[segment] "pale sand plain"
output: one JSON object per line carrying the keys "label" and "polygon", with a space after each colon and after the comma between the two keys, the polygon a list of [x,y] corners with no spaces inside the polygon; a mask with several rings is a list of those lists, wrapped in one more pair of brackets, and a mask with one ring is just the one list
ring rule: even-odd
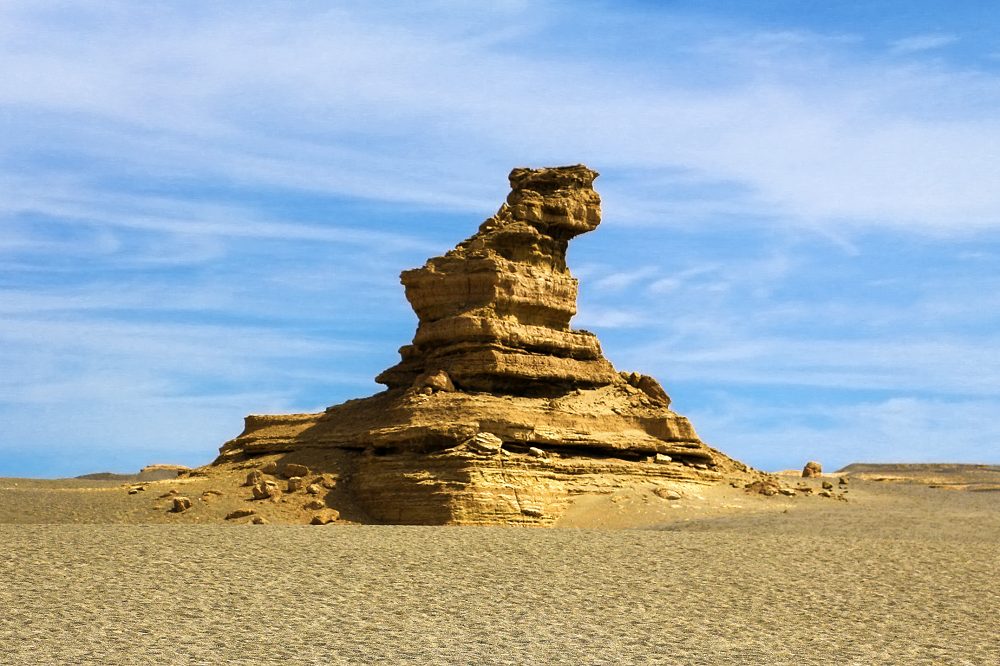
{"label": "pale sand plain", "polygon": [[[168,524],[182,517],[149,508],[154,495],[128,496],[116,482],[0,480],[0,664],[1000,664],[1000,495],[983,484],[932,488],[926,477],[920,481],[851,480],[847,502],[814,497],[754,497],[727,486],[688,493],[680,502],[668,502],[640,489],[580,502],[555,529],[330,525]],[[171,485],[160,481],[145,493]]]}

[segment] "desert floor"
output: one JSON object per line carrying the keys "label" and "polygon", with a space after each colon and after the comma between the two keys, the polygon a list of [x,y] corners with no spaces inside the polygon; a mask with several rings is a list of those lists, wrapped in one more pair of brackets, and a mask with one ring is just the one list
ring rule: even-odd
{"label": "desert floor", "polygon": [[24,664],[900,664],[1000,664],[1000,494],[979,479],[917,477],[869,471],[850,480],[847,502],[815,497],[754,497],[727,486],[688,493],[680,502],[667,502],[639,489],[579,502],[555,528],[260,525],[178,522],[154,502],[173,482],[156,482],[141,496],[125,494],[121,482],[0,479],[0,664]]}

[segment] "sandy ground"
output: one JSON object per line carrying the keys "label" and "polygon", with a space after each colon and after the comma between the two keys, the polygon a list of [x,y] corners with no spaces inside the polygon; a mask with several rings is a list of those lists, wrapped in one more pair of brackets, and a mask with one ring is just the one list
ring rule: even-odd
{"label": "sandy ground", "polygon": [[815,497],[754,497],[728,486],[692,491],[673,503],[639,489],[577,503],[557,529],[197,524],[168,524],[179,517],[149,507],[163,483],[128,497],[118,482],[0,480],[0,609],[0,664],[1000,664],[1000,493],[953,478],[946,484],[916,481],[850,480],[846,501]]}

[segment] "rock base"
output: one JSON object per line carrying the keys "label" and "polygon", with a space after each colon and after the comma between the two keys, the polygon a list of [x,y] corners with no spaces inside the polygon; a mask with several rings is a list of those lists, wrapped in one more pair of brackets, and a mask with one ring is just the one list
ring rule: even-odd
{"label": "rock base", "polygon": [[748,468],[701,443],[686,418],[672,412],[635,387],[624,383],[592,390],[575,390],[558,398],[529,398],[439,390],[398,389],[335,406],[320,414],[247,417],[244,433],[224,445],[216,465],[283,452],[300,461],[321,460],[323,451],[337,450],[336,469],[321,469],[336,476],[357,505],[375,522],[394,524],[458,525],[549,525],[558,518],[576,495],[609,492],[628,486],[664,482],[712,484]]}

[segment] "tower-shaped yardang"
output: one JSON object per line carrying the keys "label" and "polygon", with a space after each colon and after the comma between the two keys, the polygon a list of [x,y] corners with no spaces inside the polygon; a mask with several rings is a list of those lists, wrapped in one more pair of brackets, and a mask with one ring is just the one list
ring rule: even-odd
{"label": "tower-shaped yardang", "polygon": [[516,169],[510,175],[512,191],[498,213],[480,226],[479,232],[442,257],[431,258],[423,268],[402,272],[406,295],[420,321],[413,344],[400,349],[404,361],[381,374],[376,380],[392,388],[410,386],[421,374],[445,371],[458,389],[506,393],[521,396],[559,395],[570,389],[606,386],[622,381],[603,356],[597,338],[592,333],[570,330],[569,323],[576,310],[577,282],[566,267],[566,250],[572,237],[594,230],[601,221],[600,198],[591,186],[598,174],[582,166],[538,170]]}
{"label": "tower-shaped yardang", "polygon": [[244,464],[251,457],[280,453],[287,462],[300,462],[339,475],[338,492],[372,522],[419,524],[551,524],[576,495],[632,485],[672,482],[714,483],[743,466],[702,444],[687,419],[669,410],[670,400],[655,379],[641,374],[616,372],[593,334],[569,329],[576,308],[577,283],[566,266],[566,249],[572,237],[594,230],[600,222],[600,199],[592,185],[598,174],[581,165],[540,170],[516,169],[510,175],[512,191],[497,214],[482,224],[477,233],[443,256],[430,259],[423,268],[404,271],[400,277],[420,322],[412,343],[401,348],[401,362],[377,376],[387,391],[329,408],[324,413],[283,416],[248,416],[243,434],[223,446],[217,464]]}

